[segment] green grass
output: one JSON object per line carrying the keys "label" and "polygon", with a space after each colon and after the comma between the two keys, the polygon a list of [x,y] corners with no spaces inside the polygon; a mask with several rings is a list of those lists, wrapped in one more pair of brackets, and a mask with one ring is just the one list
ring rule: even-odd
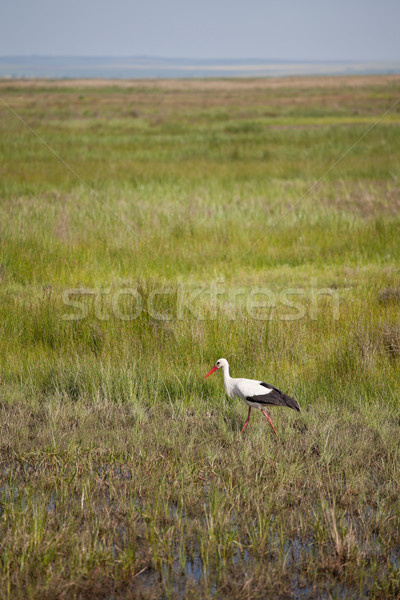
{"label": "green grass", "polygon": [[[80,598],[398,598],[400,593],[400,405],[400,215],[400,106],[364,135],[399,97],[398,77],[264,81],[162,82],[119,84],[0,82],[1,96],[80,177],[71,172],[1,103],[0,252],[0,598]],[[243,403],[225,397],[219,372],[203,382],[202,378],[220,356],[229,359],[232,375],[265,379],[299,400],[303,412],[271,409],[278,438],[257,411],[242,436],[240,432],[248,412]]]}

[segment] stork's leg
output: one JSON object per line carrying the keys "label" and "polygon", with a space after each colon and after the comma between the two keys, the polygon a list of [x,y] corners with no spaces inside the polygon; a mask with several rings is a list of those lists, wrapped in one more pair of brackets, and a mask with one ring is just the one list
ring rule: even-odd
{"label": "stork's leg", "polygon": [[251,407],[249,407],[249,410],[247,419],[240,433],[242,433],[246,427],[249,422],[251,410]]}
{"label": "stork's leg", "polygon": [[277,435],[276,431],[269,416],[267,414],[262,408],[261,411],[267,419],[271,426],[275,434],[276,435]]}

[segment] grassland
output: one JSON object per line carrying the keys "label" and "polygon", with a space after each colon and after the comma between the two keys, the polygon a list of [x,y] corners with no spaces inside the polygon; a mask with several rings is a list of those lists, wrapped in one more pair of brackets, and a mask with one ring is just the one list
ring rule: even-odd
{"label": "grassland", "polygon": [[[400,77],[381,77],[269,80],[89,82],[81,81],[0,82],[0,201],[1,254],[0,355],[0,597],[16,599],[85,598],[373,598],[400,598],[400,133]],[[261,414],[254,414],[243,436],[239,433],[248,412],[242,403],[225,398],[219,373],[202,382],[207,371],[222,356],[230,360],[232,375],[265,379],[298,399],[303,411],[270,410],[279,437],[275,437]]]}

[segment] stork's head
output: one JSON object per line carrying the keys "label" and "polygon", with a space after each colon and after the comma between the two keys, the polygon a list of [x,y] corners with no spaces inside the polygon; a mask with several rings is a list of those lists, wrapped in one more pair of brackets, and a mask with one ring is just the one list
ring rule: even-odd
{"label": "stork's head", "polygon": [[228,361],[224,358],[222,358],[217,360],[214,366],[209,372],[203,379],[203,380],[206,378],[218,369],[220,368],[227,367],[229,366]]}

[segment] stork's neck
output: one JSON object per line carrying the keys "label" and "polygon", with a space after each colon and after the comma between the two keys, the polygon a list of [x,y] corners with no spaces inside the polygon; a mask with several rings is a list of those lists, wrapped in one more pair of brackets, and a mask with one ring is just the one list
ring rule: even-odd
{"label": "stork's neck", "polygon": [[222,367],[224,388],[226,393],[226,394],[232,398],[234,397],[234,384],[232,379],[229,374],[229,365],[227,364]]}
{"label": "stork's neck", "polygon": [[229,374],[229,366],[228,364],[224,364],[222,367],[223,378],[224,384],[228,383],[231,379],[230,375]]}

